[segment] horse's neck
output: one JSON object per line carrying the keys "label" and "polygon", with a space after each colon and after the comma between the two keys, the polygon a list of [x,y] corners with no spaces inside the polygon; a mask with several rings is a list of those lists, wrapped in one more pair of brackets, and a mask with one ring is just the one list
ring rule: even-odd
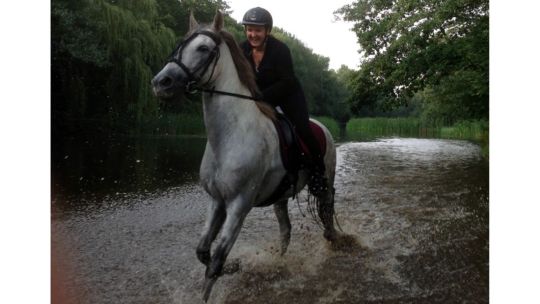
{"label": "horse's neck", "polygon": [[[225,95],[206,93],[203,96],[204,119],[207,132],[208,140],[213,149],[217,153],[227,150],[225,146],[237,146],[241,144],[238,141],[261,130],[259,130],[263,125],[264,117],[253,101]],[[227,47],[222,47],[219,70],[219,77],[215,80],[214,85],[216,90],[245,95],[250,95],[249,91],[240,81],[229,51]]]}

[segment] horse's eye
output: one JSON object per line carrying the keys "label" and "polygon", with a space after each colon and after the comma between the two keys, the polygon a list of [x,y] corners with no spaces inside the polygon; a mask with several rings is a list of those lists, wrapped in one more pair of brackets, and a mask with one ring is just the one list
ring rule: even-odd
{"label": "horse's eye", "polygon": [[199,52],[208,52],[209,50],[208,46],[204,45],[199,46],[197,49]]}

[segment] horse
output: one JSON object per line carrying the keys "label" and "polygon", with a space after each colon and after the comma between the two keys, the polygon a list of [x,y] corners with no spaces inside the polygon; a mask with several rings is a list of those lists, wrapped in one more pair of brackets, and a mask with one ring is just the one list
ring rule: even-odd
{"label": "horse", "polygon": [[[191,13],[187,38],[176,47],[164,67],[152,80],[154,94],[161,99],[170,99],[196,89],[202,91],[204,122],[207,133],[207,141],[200,169],[200,182],[211,198],[206,221],[196,251],[197,258],[206,266],[205,279],[202,292],[206,303],[217,278],[222,275],[225,261],[239,234],[244,220],[252,208],[261,206],[272,194],[286,174],[286,170],[281,159],[278,134],[272,121],[275,109],[255,99],[257,88],[253,71],[232,35],[224,30],[223,15],[218,10],[211,25],[200,25]],[[326,146],[324,160],[326,168],[325,174],[328,181],[327,190],[319,199],[316,209],[324,230],[324,236],[330,243],[337,239],[338,233],[334,226],[334,182],[336,159],[336,150],[330,131],[317,121],[324,131]],[[282,256],[286,251],[291,237],[291,226],[288,213],[288,198],[300,191],[307,182],[307,171],[301,170],[298,176],[296,187],[290,189],[273,204],[279,226]],[[211,256],[211,247],[221,230],[221,235]]]}

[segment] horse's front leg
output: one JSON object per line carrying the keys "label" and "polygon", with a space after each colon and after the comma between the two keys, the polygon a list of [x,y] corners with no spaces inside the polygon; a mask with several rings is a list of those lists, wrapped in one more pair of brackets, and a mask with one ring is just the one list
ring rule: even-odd
{"label": "horse's front leg", "polygon": [[288,198],[283,200],[279,201],[274,204],[274,211],[278,220],[279,224],[280,231],[281,247],[281,255],[284,255],[286,252],[290,241],[291,233],[291,225],[288,213]]}
{"label": "horse's front leg", "polygon": [[210,256],[211,245],[214,240],[222,227],[226,217],[226,211],[224,203],[219,202],[213,199],[211,204],[209,204],[208,211],[207,219],[203,230],[201,238],[196,251],[199,261],[209,267],[211,254]]}
{"label": "horse's front leg", "polygon": [[205,280],[203,292],[203,298],[206,302],[209,296],[214,283],[221,274],[227,257],[238,236],[245,218],[251,209],[251,202],[240,196],[227,204],[226,211],[226,217],[221,234],[220,238],[216,247],[210,263],[207,268],[205,276]]}

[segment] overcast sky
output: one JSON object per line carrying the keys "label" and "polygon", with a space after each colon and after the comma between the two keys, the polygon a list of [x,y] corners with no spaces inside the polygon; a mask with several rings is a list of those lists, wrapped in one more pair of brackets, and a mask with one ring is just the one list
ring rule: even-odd
{"label": "overcast sky", "polygon": [[244,14],[248,9],[259,6],[268,10],[272,15],[274,21],[274,25],[283,29],[292,34],[310,48],[316,53],[330,58],[330,68],[337,69],[343,64],[347,65],[350,69],[358,69],[359,57],[358,51],[360,47],[357,43],[355,34],[351,31],[352,23],[347,23],[343,21],[334,21],[334,16],[333,12],[344,5],[352,2],[354,0],[315,1],[303,0],[291,0],[287,1],[279,0],[229,0],[226,2],[230,5],[232,12],[232,17],[239,21],[241,21]]}

